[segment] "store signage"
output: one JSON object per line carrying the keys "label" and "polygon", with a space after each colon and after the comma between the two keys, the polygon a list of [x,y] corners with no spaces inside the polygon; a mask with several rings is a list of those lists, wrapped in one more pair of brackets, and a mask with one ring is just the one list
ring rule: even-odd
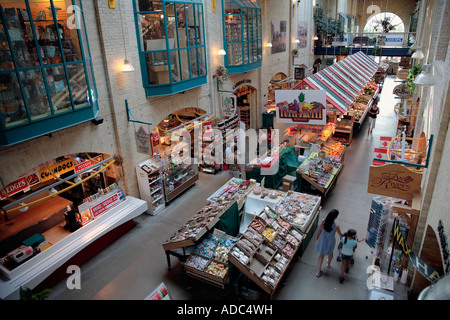
{"label": "store signage", "polygon": [[[377,159],[382,159],[387,160],[387,149],[383,148],[374,148],[374,156],[373,165],[380,165],[385,164],[385,162],[381,160],[379,160]],[[375,160],[376,158],[377,160]]]}
{"label": "store signage", "polygon": [[114,194],[106,198],[102,201],[95,205],[91,207],[91,212],[94,217],[95,218],[104,213],[121,202],[121,198],[119,194],[118,193],[114,193]]}
{"label": "store signage", "polygon": [[244,79],[239,81],[233,86],[233,90],[234,90],[240,86],[244,84],[248,84],[246,83],[250,84],[251,82],[251,80],[249,79]]}
{"label": "store signage", "polygon": [[42,183],[43,182],[53,179],[53,175],[60,175],[68,172],[74,170],[75,165],[75,161],[71,158],[64,161],[59,162],[44,169],[39,171],[39,177]]}
{"label": "store signage", "polygon": [[408,78],[409,74],[409,69],[399,69],[396,74],[397,78],[399,78],[401,80],[406,80]]}
{"label": "store signage", "polygon": [[443,220],[439,220],[438,228],[438,232],[441,246],[442,254],[444,262],[445,268],[445,273],[447,274],[450,268],[450,253],[448,245],[447,237],[444,231],[444,227],[442,221]]}
{"label": "store signage", "polygon": [[377,45],[380,46],[402,46],[404,39],[404,35],[402,34],[396,34],[394,35],[378,35],[377,38]]}
{"label": "store signage", "polygon": [[135,136],[137,151],[144,154],[151,155],[153,154],[153,152],[151,140],[151,136],[141,125],[137,131],[135,131]]}
{"label": "store signage", "polygon": [[99,156],[95,157],[91,160],[91,159],[85,161],[79,164],[75,165],[74,171],[77,173],[89,168],[95,165],[103,160],[103,158],[100,154]]}
{"label": "store signage", "polygon": [[233,116],[236,114],[236,110],[235,97],[233,96],[224,96],[223,99],[222,109],[224,118],[228,118]]}
{"label": "store signage", "polygon": [[305,78],[305,74],[306,68],[303,64],[303,66],[295,67],[294,70],[294,79],[297,80],[303,80]]}
{"label": "store signage", "polygon": [[275,90],[276,114],[277,122],[284,123],[298,123],[316,125],[326,125],[326,91],[322,90]]}
{"label": "store signage", "polygon": [[370,193],[382,195],[411,201],[415,193],[420,193],[421,187],[422,173],[414,172],[399,164],[386,164],[388,165],[374,166],[370,166],[369,174],[368,191]]}
{"label": "store signage", "polygon": [[0,194],[0,199],[3,200],[7,198],[4,196],[4,192],[6,192],[8,196],[11,196],[28,188],[29,186],[26,177],[23,177],[9,184],[4,188]]}
{"label": "store signage", "polygon": [[402,233],[397,219],[394,219],[393,230],[394,241],[398,244],[400,248],[407,258],[410,264],[418,271],[428,280],[433,283],[440,279],[443,275],[438,272],[433,268],[427,264],[416,255],[411,249],[407,243]]}

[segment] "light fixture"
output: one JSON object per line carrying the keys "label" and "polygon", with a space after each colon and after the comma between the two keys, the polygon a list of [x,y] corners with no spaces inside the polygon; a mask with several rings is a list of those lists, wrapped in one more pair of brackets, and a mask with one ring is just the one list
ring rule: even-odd
{"label": "light fixture", "polygon": [[424,55],[419,46],[418,49],[412,54],[411,58],[418,59],[423,59],[424,57]]}
{"label": "light fixture", "polygon": [[433,74],[433,68],[431,64],[425,64],[423,67],[422,72],[417,76],[413,82],[417,85],[432,86],[436,84],[436,82],[435,78]]}
{"label": "light fixture", "polygon": [[122,66],[122,72],[129,72],[134,71],[134,68],[128,59],[127,57],[126,59],[125,57],[124,62]]}
{"label": "light fixture", "polygon": [[272,47],[272,43],[270,42],[268,42],[266,46],[268,47]]}
{"label": "light fixture", "polygon": [[58,191],[53,187],[49,190],[49,194],[56,194]]}
{"label": "light fixture", "polygon": [[297,37],[294,41],[294,43],[300,43],[300,41]]}
{"label": "light fixture", "polygon": [[120,15],[121,24],[122,30],[122,34],[123,42],[124,46],[125,56],[124,62],[122,66],[122,72],[129,72],[134,71],[134,68],[130,62],[127,57],[127,53],[125,39],[125,35],[123,25],[123,21],[121,11],[122,13],[122,9],[121,8],[119,9]]}
{"label": "light fixture", "polygon": [[313,40],[318,40],[318,36],[316,34],[313,38]]}
{"label": "light fixture", "polygon": [[219,49],[217,53],[217,54],[222,56],[226,55],[226,51],[223,49]]}
{"label": "light fixture", "polygon": [[74,180],[75,183],[78,183],[82,181],[82,179],[79,174]]}
{"label": "light fixture", "polygon": [[[17,209],[21,212],[26,212],[28,210],[28,206],[24,207],[23,207],[19,209]],[[23,202],[20,202],[19,205],[22,206],[27,205]]]}

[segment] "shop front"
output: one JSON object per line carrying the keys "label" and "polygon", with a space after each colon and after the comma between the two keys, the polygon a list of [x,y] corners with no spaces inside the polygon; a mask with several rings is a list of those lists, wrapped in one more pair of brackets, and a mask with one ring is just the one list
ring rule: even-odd
{"label": "shop front", "polygon": [[20,286],[33,289],[44,281],[58,281],[56,271],[69,261],[79,265],[91,257],[93,252],[85,249],[108,233],[109,237],[102,245],[106,246],[134,225],[132,220],[147,209],[146,202],[124,194],[123,189],[119,187],[119,175],[115,159],[109,155],[100,153],[77,153],[63,156],[49,161],[25,173],[19,178],[6,186],[1,192],[0,200],[2,209],[0,244],[0,270],[2,277],[0,284],[1,299],[17,293]]}

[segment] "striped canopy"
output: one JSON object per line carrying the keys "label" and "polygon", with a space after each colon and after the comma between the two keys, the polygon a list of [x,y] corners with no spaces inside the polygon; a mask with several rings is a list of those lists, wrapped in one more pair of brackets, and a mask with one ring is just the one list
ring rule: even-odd
{"label": "striped canopy", "polygon": [[368,82],[378,69],[378,64],[362,52],[357,52],[309,77],[303,80],[313,89],[318,90],[325,90],[327,94],[327,103],[332,105],[341,112],[345,113],[354,101],[360,92]]}

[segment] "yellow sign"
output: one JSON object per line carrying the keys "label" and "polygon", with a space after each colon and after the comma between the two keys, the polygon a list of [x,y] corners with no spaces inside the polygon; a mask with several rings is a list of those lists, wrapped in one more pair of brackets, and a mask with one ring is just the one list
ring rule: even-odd
{"label": "yellow sign", "polygon": [[67,160],[60,162],[59,162],[44,169],[39,171],[39,175],[41,182],[47,181],[48,180],[53,179],[53,175],[60,175],[68,172],[74,170],[75,164],[74,160],[72,159],[67,159]]}

